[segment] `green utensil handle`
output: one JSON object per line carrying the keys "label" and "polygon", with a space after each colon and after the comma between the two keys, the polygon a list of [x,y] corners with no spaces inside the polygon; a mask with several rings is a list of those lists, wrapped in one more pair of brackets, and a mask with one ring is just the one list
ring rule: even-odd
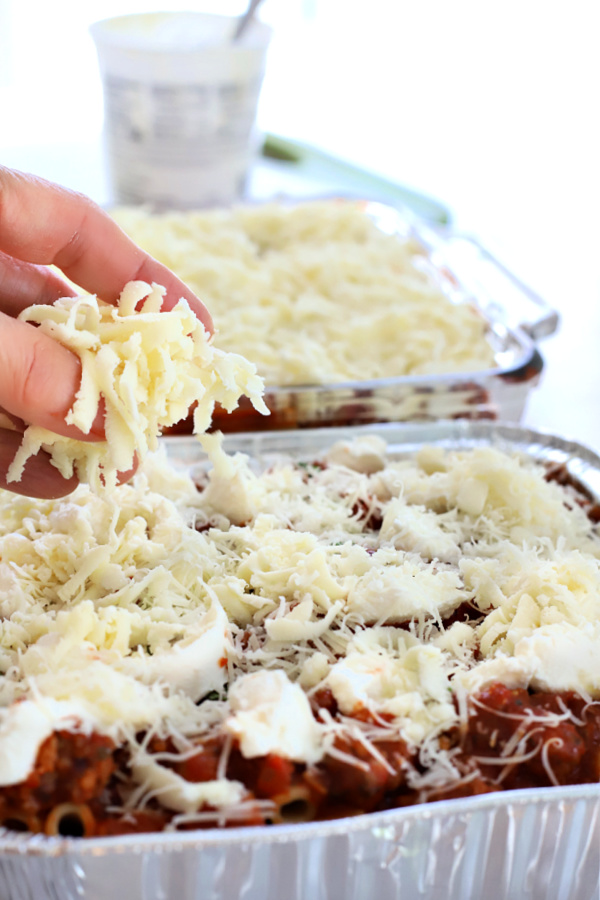
{"label": "green utensil handle", "polygon": [[293,166],[314,176],[342,178],[348,187],[352,187],[361,192],[366,200],[377,199],[381,201],[406,207],[422,219],[440,224],[450,224],[451,214],[447,207],[436,200],[325,152],[313,146],[268,133],[264,138],[262,149],[262,156]]}

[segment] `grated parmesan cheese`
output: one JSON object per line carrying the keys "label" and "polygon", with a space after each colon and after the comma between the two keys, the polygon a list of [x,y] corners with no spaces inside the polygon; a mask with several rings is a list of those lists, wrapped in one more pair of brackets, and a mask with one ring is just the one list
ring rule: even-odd
{"label": "grated parmesan cheese", "polygon": [[223,352],[213,346],[203,326],[182,298],[171,311],[161,311],[165,291],[161,286],[131,281],[122,292],[117,306],[102,301],[93,295],[63,298],[50,305],[37,305],[20,312],[19,319],[37,324],[40,330],[78,355],[82,366],[81,384],[74,404],[65,421],[89,435],[102,399],[105,407],[105,441],[88,442],[62,436],[37,426],[29,426],[24,434],[22,443],[7,473],[7,482],[20,481],[26,461],[42,449],[50,453],[52,462],[67,480],[76,472],[80,480],[91,484],[95,490],[111,490],[116,485],[118,473],[130,471],[135,463],[157,447],[157,439],[162,430],[185,418],[194,402],[194,433],[201,434],[209,427],[215,404],[219,403],[229,412],[236,407],[241,395],[246,393],[260,412],[269,414],[262,398],[263,386],[254,366],[238,355]]}
{"label": "grated parmesan cheese", "polygon": [[217,809],[222,807],[235,806],[241,802],[246,792],[242,784],[224,779],[217,779],[196,783],[189,782],[171,770],[157,763],[149,754],[139,750],[133,758],[131,766],[133,778],[142,786],[140,793],[146,801],[151,797],[157,797],[164,807],[182,813],[192,813],[206,804]]}

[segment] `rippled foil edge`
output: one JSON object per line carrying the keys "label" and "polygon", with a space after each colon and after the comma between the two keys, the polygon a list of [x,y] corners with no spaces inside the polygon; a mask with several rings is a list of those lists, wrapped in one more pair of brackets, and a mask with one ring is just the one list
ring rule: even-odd
{"label": "rippled foil edge", "polygon": [[133,900],[388,900],[403,898],[442,898],[464,900],[487,897],[526,900],[596,900],[600,889],[600,786],[588,785],[575,787],[531,790],[438,803],[329,823],[223,832],[129,836],[123,839],[59,840],[13,839],[0,856],[0,895],[3,900],[113,900],[122,897]]}

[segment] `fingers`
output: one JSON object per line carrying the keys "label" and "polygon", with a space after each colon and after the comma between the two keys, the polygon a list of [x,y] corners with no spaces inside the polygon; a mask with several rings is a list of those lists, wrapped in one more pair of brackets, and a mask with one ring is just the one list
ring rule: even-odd
{"label": "fingers", "polygon": [[137,471],[139,466],[139,462],[136,456],[132,468],[124,472],[119,472],[117,476],[117,483],[120,485],[128,482],[135,475]]}
{"label": "fingers", "polygon": [[212,320],[206,308],[186,285],[164,266],[135,245],[110,216],[85,196],[33,176],[13,171],[0,166],[0,249],[20,260],[43,265],[55,264],[76,284],[110,302],[115,302],[127,281],[138,280],[158,283],[166,288],[165,308],[170,309],[182,296],[188,301],[191,308],[209,331],[213,331]]}
{"label": "fingers", "polygon": [[[22,435],[20,431],[3,430],[0,426],[0,487],[21,495],[45,499],[54,499],[68,495],[78,486],[79,482],[76,476],[66,480],[51,462],[49,454],[42,451],[27,461],[22,477],[20,481],[7,483],[6,476],[9,467],[21,443]],[[128,481],[137,471],[137,461],[135,466],[126,473],[119,473],[118,483],[122,484]]]}
{"label": "fingers", "polygon": [[[0,167],[0,409],[9,414],[0,420],[0,486],[29,496],[52,498],[67,495],[77,486],[77,478],[64,479],[43,451],[27,462],[22,481],[6,485],[6,472],[21,442],[23,429],[11,430],[15,420],[40,426],[58,434],[85,440],[104,440],[104,409],[102,404],[89,435],[65,424],[65,417],[72,407],[81,382],[81,363],[76,355],[29,324],[14,318],[24,308],[34,303],[52,303],[60,296],[73,296],[76,292],[47,267],[54,264],[75,284],[109,302],[115,302],[126,283],[135,280],[158,283],[166,289],[165,309],[171,309],[182,296],[210,333],[213,329],[212,319],[205,307],[180,279],[134,244],[110,216],[86,197],[38,178]],[[131,477],[133,470],[120,476],[121,483]]]}
{"label": "fingers", "polygon": [[24,309],[33,304],[51,304],[60,297],[74,296],[76,292],[62,279],[48,268],[44,266],[39,266],[19,260],[0,252],[0,309],[12,316],[16,316]]}
{"label": "fingers", "polygon": [[51,464],[49,456],[43,452],[32,458],[26,464],[22,479],[18,482],[6,483],[6,473],[20,445],[22,435],[17,432],[0,430],[0,487],[6,488],[13,492],[27,496],[48,499],[54,499],[71,493],[78,485],[78,478],[64,479],[55,467]]}
{"label": "fingers", "polygon": [[65,417],[73,405],[81,380],[81,366],[79,358],[69,350],[29,324],[0,313],[0,408],[30,424],[41,426],[59,434],[80,439],[95,440],[103,439],[103,409],[100,410],[89,435],[84,435],[76,428],[65,423]]}

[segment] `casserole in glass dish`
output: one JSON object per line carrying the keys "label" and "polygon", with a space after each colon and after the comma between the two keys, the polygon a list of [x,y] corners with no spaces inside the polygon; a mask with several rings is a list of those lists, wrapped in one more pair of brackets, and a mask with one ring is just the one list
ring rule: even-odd
{"label": "casserole in glass dish", "polygon": [[[227,900],[243,896],[249,900],[303,900],[310,895],[320,900],[361,898],[375,894],[391,900],[401,891],[411,896],[463,898],[483,896],[492,889],[498,896],[591,900],[599,888],[600,784],[554,785],[429,802],[327,821],[252,827],[86,838],[47,837],[4,832],[0,840],[0,884],[5,900],[86,897],[102,900],[114,895],[115,885],[134,900],[206,896]],[[566,504],[585,525],[575,506],[586,512],[590,539],[595,535],[600,491],[600,458],[579,445],[525,429],[482,422],[457,421],[452,423],[391,424],[369,427],[228,435],[223,443],[227,451],[248,453],[267,472],[283,454],[304,466],[317,459],[336,442],[385,439],[389,458],[400,463],[422,453],[423,471],[443,473],[439,453],[480,452],[486,460],[491,450],[543,464],[549,480],[567,487]],[[195,440],[165,439],[169,454],[181,466],[200,465],[199,485],[205,465]],[[547,749],[537,747],[551,782],[557,774],[557,734],[550,735]],[[464,493],[458,487],[463,514],[482,500],[475,484]],[[543,515],[537,521],[543,546],[556,526]],[[504,768],[531,757],[522,750],[516,754],[506,753]],[[584,582],[573,578],[558,583],[576,593]],[[567,668],[562,660],[545,678],[562,677]],[[542,724],[539,711],[529,721],[539,730]],[[590,592],[581,593],[582,606],[590,602]],[[565,599],[558,596],[552,608],[558,609]],[[528,516],[529,493],[522,494]],[[516,626],[523,637],[523,616]],[[513,539],[518,543],[523,536],[515,532]],[[489,481],[490,492],[497,479]]]}
{"label": "casserole in glass dish", "polygon": [[[425,421],[459,418],[520,420],[530,390],[538,383],[543,366],[537,342],[557,329],[558,315],[474,241],[452,229],[425,224],[409,213],[376,203],[328,200],[289,204],[265,204],[199,213],[152,214],[140,209],[116,209],[113,214],[134,239],[177,272],[206,302],[216,322],[219,347],[239,353],[256,364],[267,385],[265,399],[272,415],[263,417],[244,401],[231,415],[216,414],[214,427],[225,432],[349,425],[383,421]],[[178,427],[178,433],[189,433],[190,421]]]}

